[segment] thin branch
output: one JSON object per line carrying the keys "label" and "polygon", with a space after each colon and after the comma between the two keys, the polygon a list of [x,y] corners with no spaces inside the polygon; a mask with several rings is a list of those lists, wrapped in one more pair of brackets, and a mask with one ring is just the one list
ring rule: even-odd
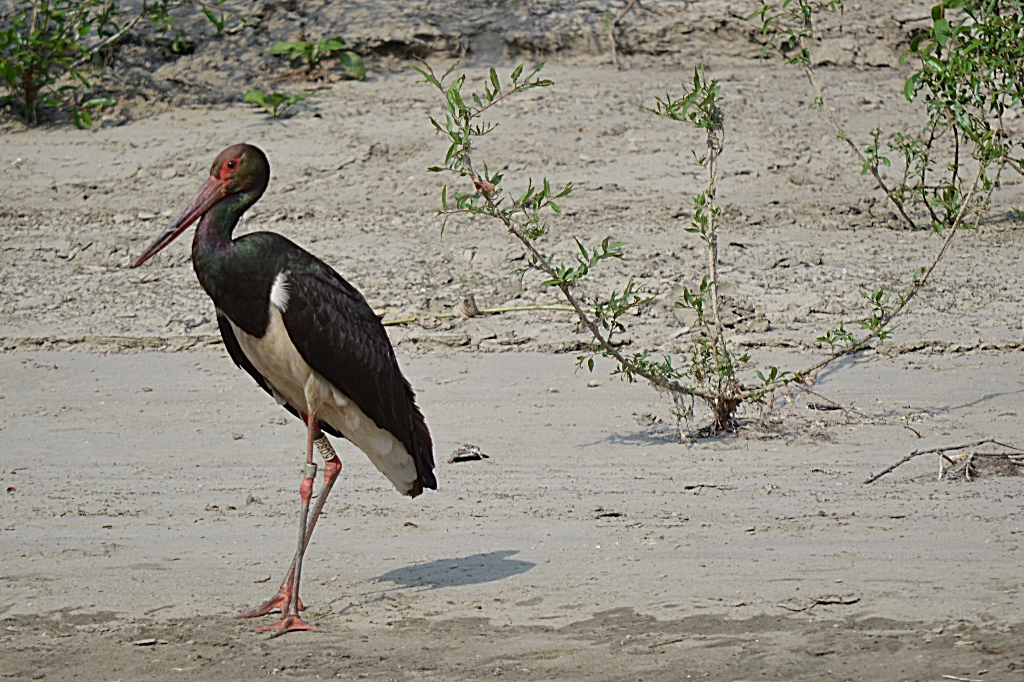
{"label": "thin branch", "polygon": [[724,124],[719,120],[717,124],[707,129],[707,144],[708,150],[707,169],[709,204],[707,213],[708,217],[708,257],[712,302],[713,320],[715,327],[715,348],[721,347],[721,352],[726,353],[723,325],[721,321],[717,263],[718,253],[718,247],[715,220],[718,158],[724,147]]}
{"label": "thin branch", "polygon": [[72,69],[82,65],[92,56],[105,47],[118,41],[135,27],[145,16],[145,10],[116,33],[100,42],[89,49],[88,56],[76,62]]}
{"label": "thin branch", "polygon": [[504,100],[504,99],[521,91],[534,87],[538,87],[545,84],[545,79],[539,78],[528,83],[523,83],[516,86],[511,90],[506,91],[486,104],[475,112],[476,115],[481,114],[493,106]]}
{"label": "thin branch", "polygon": [[638,0],[630,0],[626,7],[620,12],[616,18],[609,23],[609,34],[611,45],[613,63],[617,71],[620,67],[617,57],[617,45],[615,37],[615,29],[619,22],[638,2]]}
{"label": "thin branch", "polygon": [[[915,283],[907,294],[901,300],[898,306],[882,320],[878,328],[841,351],[834,354],[795,374],[800,377],[811,376],[829,364],[856,351],[864,350],[867,343],[880,335],[889,325],[907,306],[927,282],[933,271],[943,256],[961,224],[978,188],[978,183],[984,170],[982,165],[977,173],[971,190],[963,204],[952,225],[948,227],[946,236],[940,248],[922,276]],[[775,386],[784,385],[790,380],[786,379],[780,379]]]}
{"label": "thin branch", "polygon": [[[1024,453],[1024,449],[1019,448],[991,439],[985,439],[977,441],[953,446],[940,447],[923,450],[915,450],[897,462],[891,465],[876,475],[873,475],[863,482],[864,485],[870,484],[891,472],[903,464],[918,456],[926,454],[939,454],[945,457],[945,452],[968,449],[989,443],[1015,451]],[[947,461],[953,462],[946,457]]]}
{"label": "thin branch", "polygon": [[[851,138],[844,130],[834,114],[825,102],[823,94],[809,63],[803,62],[802,67],[814,91],[818,103],[825,112],[830,122],[835,129],[838,137],[846,142],[864,166],[868,168],[875,179],[878,186],[894,204],[903,218],[912,229],[916,230],[917,226],[907,213],[902,203],[892,192],[881,177],[876,165],[868,164],[867,159]],[[808,52],[808,39],[804,35],[801,39],[801,45],[804,51]]]}
{"label": "thin branch", "polygon": [[[867,414],[855,408],[852,404],[848,407],[829,398],[811,389],[805,385],[796,384],[795,388],[801,391],[819,398],[829,403],[828,409],[837,410],[841,411],[848,416],[851,412],[865,419],[875,422],[879,418]],[[812,403],[807,403],[807,407],[817,411],[821,409],[818,404]]]}
{"label": "thin branch", "polygon": [[[715,400],[717,396],[691,387],[686,387],[674,382],[656,376],[632,363],[615,348],[602,332],[598,326],[583,309],[567,285],[563,283],[557,286],[573,309],[579,320],[588,330],[606,353],[631,372],[642,377],[655,386],[672,393],[699,397],[706,400]],[[487,201],[492,213],[502,221],[509,233],[519,239],[541,269],[552,279],[558,279],[558,274],[548,261],[527,236],[523,234],[511,219],[498,210],[494,195],[494,186],[479,175],[472,166],[471,158],[467,154],[463,156],[463,166],[478,192]]]}

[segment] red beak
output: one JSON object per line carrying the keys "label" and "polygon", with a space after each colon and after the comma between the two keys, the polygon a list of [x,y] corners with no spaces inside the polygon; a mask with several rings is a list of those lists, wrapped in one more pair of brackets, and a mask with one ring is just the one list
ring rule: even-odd
{"label": "red beak", "polygon": [[135,261],[131,268],[138,267],[155,255],[169,244],[186,229],[195,222],[227,195],[227,186],[229,181],[223,180],[211,175],[202,186],[190,203]]}

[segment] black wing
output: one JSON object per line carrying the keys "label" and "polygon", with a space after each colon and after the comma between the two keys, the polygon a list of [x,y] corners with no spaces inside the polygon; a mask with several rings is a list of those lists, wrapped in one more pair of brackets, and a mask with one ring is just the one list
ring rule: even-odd
{"label": "black wing", "polygon": [[[234,334],[232,326],[225,315],[218,310],[217,315],[218,323],[226,349],[236,365],[250,374],[260,387],[273,397],[273,391],[261,373],[257,370],[244,353]],[[322,430],[337,437],[344,437],[339,431],[327,423],[320,421],[319,424]],[[292,414],[301,420],[301,416],[295,407],[285,403],[284,407]]]}
{"label": "black wing", "polygon": [[347,396],[380,428],[387,430],[399,440],[414,459],[418,475],[418,484],[408,493],[412,498],[421,493],[423,487],[436,489],[431,437],[410,385],[401,372],[390,341],[382,324],[360,293],[331,268],[304,251],[298,250],[298,258],[293,259],[288,274],[288,305],[283,317],[290,338],[306,362]]}

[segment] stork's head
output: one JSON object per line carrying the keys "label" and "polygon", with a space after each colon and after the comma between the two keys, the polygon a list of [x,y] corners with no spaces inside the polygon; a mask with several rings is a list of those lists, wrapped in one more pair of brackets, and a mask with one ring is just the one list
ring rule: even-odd
{"label": "stork's head", "polygon": [[168,245],[186,229],[220,202],[231,202],[237,210],[234,220],[259,199],[269,183],[270,171],[269,161],[261,149],[247,144],[236,144],[225,149],[218,155],[211,168],[209,176],[192,200],[172,222],[137,259],[131,267],[138,267]]}

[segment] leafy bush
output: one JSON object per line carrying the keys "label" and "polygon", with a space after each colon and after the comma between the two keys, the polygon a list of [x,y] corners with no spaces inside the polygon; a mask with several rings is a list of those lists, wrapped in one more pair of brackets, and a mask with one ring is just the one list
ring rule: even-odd
{"label": "leafy bush", "polygon": [[0,27],[0,81],[9,92],[2,103],[19,102],[24,120],[33,125],[38,122],[39,109],[65,104],[72,107],[77,125],[91,125],[90,110],[113,102],[103,99],[94,99],[78,105],[75,99],[76,91],[81,87],[88,89],[91,85],[84,75],[83,66],[88,63],[90,52],[84,41],[90,36],[104,37],[113,34],[118,29],[114,21],[117,11],[112,0],[22,0],[19,9],[4,18]]}

